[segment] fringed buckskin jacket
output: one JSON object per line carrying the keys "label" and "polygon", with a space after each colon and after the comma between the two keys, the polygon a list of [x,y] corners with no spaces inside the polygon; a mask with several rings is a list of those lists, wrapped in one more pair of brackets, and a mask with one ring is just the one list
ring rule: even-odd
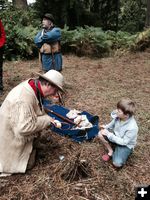
{"label": "fringed buckskin jacket", "polygon": [[50,118],[45,112],[40,110],[40,108],[38,104],[38,100],[35,93],[31,87],[28,83],[28,81],[26,81],[13,88],[7,96],[0,108],[0,122],[1,126],[0,131],[0,172],[7,173],[25,173],[27,165],[30,155],[32,151],[33,140],[36,135],[45,128],[47,128],[50,123]]}

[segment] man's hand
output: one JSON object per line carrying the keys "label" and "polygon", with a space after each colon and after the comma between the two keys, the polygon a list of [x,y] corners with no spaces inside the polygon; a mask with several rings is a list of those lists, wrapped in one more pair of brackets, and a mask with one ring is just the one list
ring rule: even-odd
{"label": "man's hand", "polygon": [[56,128],[61,128],[62,125],[60,121],[56,120],[55,119],[53,123]]}
{"label": "man's hand", "polygon": [[57,128],[61,128],[62,125],[60,121],[58,120],[54,120],[56,119],[51,118],[49,126],[50,128],[52,124],[53,125]]}

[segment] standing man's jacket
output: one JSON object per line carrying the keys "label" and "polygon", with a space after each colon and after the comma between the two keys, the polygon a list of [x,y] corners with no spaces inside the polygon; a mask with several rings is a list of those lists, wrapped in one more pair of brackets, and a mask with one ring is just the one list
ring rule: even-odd
{"label": "standing man's jacket", "polygon": [[56,27],[53,27],[49,30],[43,30],[38,33],[34,39],[34,41],[36,45],[39,49],[41,57],[42,66],[44,71],[49,71],[50,69],[54,69],[58,71],[61,71],[62,69],[62,56],[60,47],[61,33],[60,29]]}
{"label": "standing man's jacket", "polygon": [[9,173],[25,173],[29,157],[32,151],[32,147],[33,139],[37,133],[47,127],[50,123],[50,118],[45,112],[40,110],[39,103],[34,91],[28,83],[28,81],[26,81],[13,88],[7,96],[0,108],[0,121],[1,125],[0,132],[0,172]]}

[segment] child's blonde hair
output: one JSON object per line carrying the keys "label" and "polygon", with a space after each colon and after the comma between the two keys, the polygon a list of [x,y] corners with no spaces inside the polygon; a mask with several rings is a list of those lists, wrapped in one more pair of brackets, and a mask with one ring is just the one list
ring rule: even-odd
{"label": "child's blonde hair", "polygon": [[117,104],[117,108],[122,110],[122,111],[126,116],[128,114],[130,116],[134,115],[135,111],[135,104],[131,99],[127,98],[124,98],[120,100]]}

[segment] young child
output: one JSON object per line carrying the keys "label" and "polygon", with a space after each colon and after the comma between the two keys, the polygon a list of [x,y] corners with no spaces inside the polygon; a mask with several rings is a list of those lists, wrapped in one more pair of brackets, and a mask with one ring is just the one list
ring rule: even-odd
{"label": "young child", "polygon": [[[101,129],[98,134],[98,138],[102,141],[104,145],[107,149],[108,150],[108,154],[102,156],[102,160],[107,161],[112,157],[113,165],[116,167],[122,167],[126,162],[129,156],[132,152],[136,144],[138,129],[137,123],[136,122],[134,118],[135,106],[134,102],[129,99],[121,99],[117,104],[117,110],[110,115],[114,118],[113,119],[109,124],[100,126]],[[115,147],[114,152],[110,144],[111,143],[115,143]]]}

